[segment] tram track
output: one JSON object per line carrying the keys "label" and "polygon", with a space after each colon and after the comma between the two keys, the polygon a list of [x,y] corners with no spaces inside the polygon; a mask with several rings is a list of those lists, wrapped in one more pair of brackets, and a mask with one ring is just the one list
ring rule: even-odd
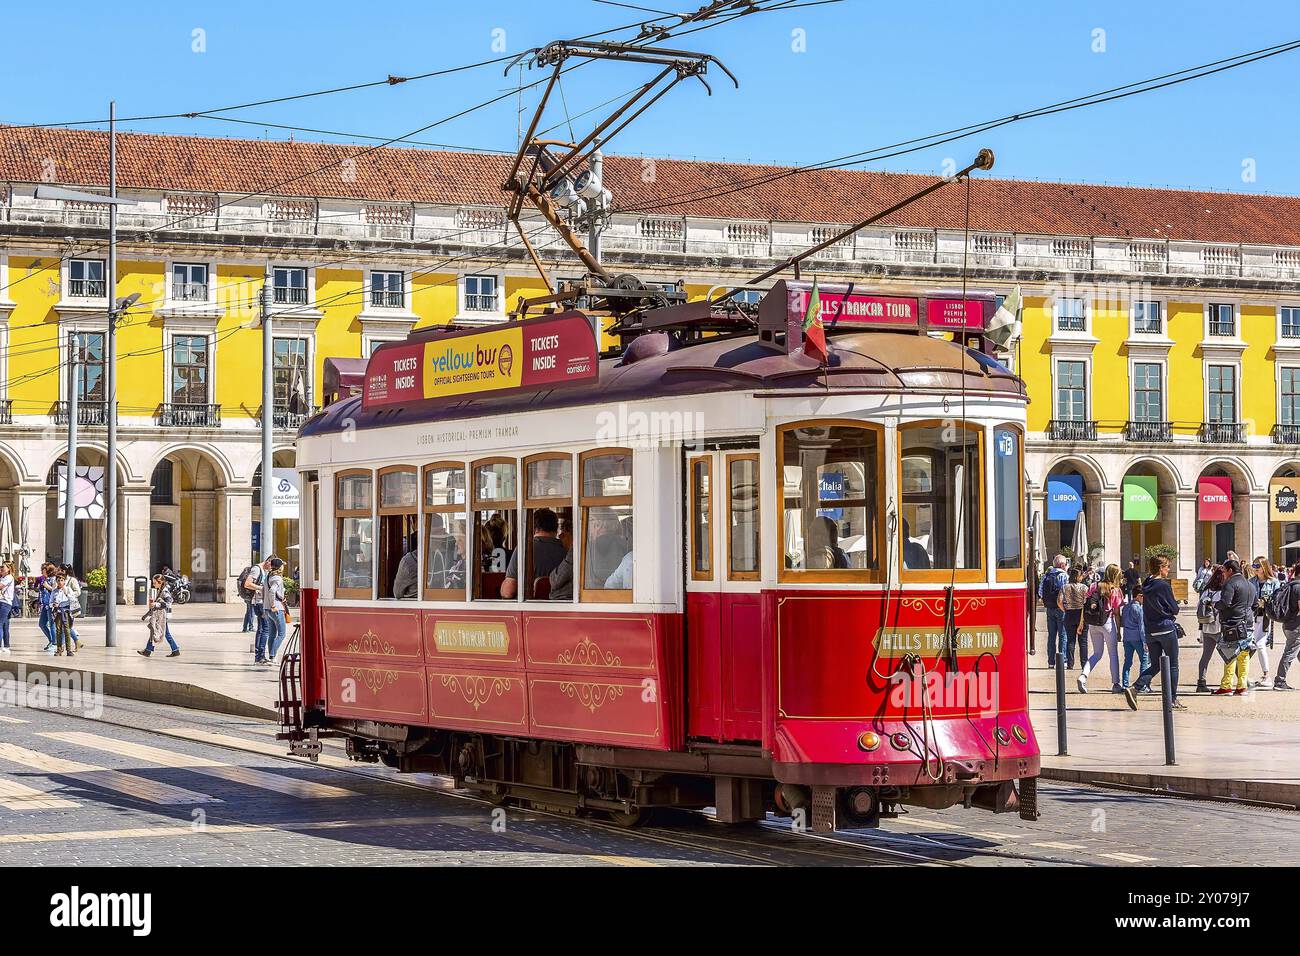
{"label": "tram track", "polygon": [[[510,807],[514,812],[571,823],[631,840],[734,858],[753,865],[774,866],[828,865],[834,862],[846,865],[962,866],[966,864],[905,850],[866,845],[856,841],[845,841],[791,829],[769,821],[757,821],[757,828],[774,835],[778,842],[766,843],[736,835],[698,834],[703,839],[690,839],[680,831],[658,826],[623,827],[594,818],[534,807]],[[310,762],[303,758],[268,752],[260,741],[248,740],[245,746],[226,741],[201,739],[126,720],[117,720],[56,707],[41,707],[32,709],[76,718],[94,724],[146,733],[152,736],[265,757],[300,768],[312,768],[463,801],[491,809],[500,804],[471,792],[409,780],[396,779],[382,772]],[[694,815],[709,827],[723,827],[705,811],[674,811]],[[819,846],[799,846],[801,842],[846,846],[851,852]],[[782,853],[803,859],[781,859]],[[130,715],[143,713],[118,707]]]}

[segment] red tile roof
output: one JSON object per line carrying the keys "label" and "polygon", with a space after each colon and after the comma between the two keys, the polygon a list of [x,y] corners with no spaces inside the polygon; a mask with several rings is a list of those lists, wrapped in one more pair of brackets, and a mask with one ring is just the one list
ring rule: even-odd
{"label": "red tile roof", "polygon": [[[122,133],[118,139],[118,175],[121,188],[324,197],[448,204],[498,205],[510,158],[501,155],[393,147],[374,149],[352,145]],[[1230,243],[1300,246],[1300,197],[990,179],[977,175],[972,185],[971,229],[1053,235],[1136,237]],[[847,169],[796,172],[786,167],[674,160],[613,156],[606,160],[606,176],[618,209],[667,215],[804,222],[850,222],[864,218],[933,181],[927,176]],[[40,182],[52,161],[56,181],[73,186],[104,185],[107,178],[107,134],[100,131],[0,126],[0,180]],[[964,187],[952,185],[885,220],[892,225],[960,229],[964,222]]]}

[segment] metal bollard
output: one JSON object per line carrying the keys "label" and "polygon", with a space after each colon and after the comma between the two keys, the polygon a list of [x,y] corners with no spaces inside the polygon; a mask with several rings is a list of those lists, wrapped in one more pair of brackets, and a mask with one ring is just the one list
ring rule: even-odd
{"label": "metal bollard", "polygon": [[1174,690],[1171,681],[1170,658],[1168,654],[1163,654],[1160,661],[1162,690],[1163,722],[1165,750],[1165,765],[1170,766],[1176,765],[1173,716],[1173,694]]}
{"label": "metal bollard", "polygon": [[1058,651],[1055,672],[1056,679],[1057,717],[1058,757],[1068,755],[1066,716],[1066,694],[1065,655],[1063,651]]}

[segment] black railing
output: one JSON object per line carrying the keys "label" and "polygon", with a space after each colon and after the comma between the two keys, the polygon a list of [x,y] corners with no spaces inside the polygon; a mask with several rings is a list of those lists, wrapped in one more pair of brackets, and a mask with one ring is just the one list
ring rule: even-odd
{"label": "black railing", "polygon": [[8,425],[13,423],[12,400],[5,399],[0,401],[0,424]]}
{"label": "black railing", "polygon": [[1209,335],[1223,337],[1235,337],[1236,331],[1236,321],[1231,319],[1225,320],[1211,318],[1209,322]]}
{"label": "black railing", "polygon": [[273,301],[277,304],[305,304],[308,300],[306,288],[279,286],[273,286]]}
{"label": "black railing", "polygon": [[1054,441],[1097,441],[1097,422],[1093,420],[1051,420],[1048,425],[1048,439]]}
{"label": "black railing", "polygon": [[1234,422],[1210,422],[1201,424],[1199,432],[1199,438],[1202,443],[1219,444],[1245,443],[1246,439],[1246,423]]}
{"label": "black railing", "polygon": [[214,404],[162,403],[159,408],[158,423],[163,427],[201,428],[217,427],[221,425],[220,405]]}
{"label": "black railing", "polygon": [[[310,406],[304,411],[291,411],[288,406],[277,404],[274,408],[272,414],[273,429],[297,430],[309,418],[320,409],[316,406]],[[257,414],[260,421],[263,410],[259,407]]]}
{"label": "black railing", "polygon": [[383,290],[371,290],[370,304],[375,307],[399,309],[403,307],[405,302],[405,297],[403,291]]}
{"label": "black railing", "polygon": [[1125,423],[1124,436],[1126,441],[1137,442],[1172,442],[1172,423],[1164,421],[1137,421],[1131,420]]}
{"label": "black railing", "polygon": [[1057,327],[1058,331],[1074,331],[1081,332],[1086,330],[1086,318],[1083,316],[1076,316],[1062,315],[1057,317]]}
{"label": "black railing", "polygon": [[1300,445],[1300,424],[1279,424],[1274,425],[1271,431],[1271,438],[1273,443],[1279,445]]}
{"label": "black railing", "polygon": [[[77,405],[77,425],[98,426],[106,425],[107,419],[107,403],[103,401],[95,401],[79,399]],[[69,403],[65,401],[56,402],[54,414],[55,424],[66,426],[69,420]]]}

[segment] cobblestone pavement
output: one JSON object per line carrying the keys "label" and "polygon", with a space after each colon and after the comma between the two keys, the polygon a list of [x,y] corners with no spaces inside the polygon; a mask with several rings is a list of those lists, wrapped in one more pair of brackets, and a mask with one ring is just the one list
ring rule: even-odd
{"label": "cobblestone pavement", "polygon": [[110,698],[93,720],[71,709],[0,708],[0,865],[432,865],[865,865],[954,863],[961,865],[1089,865],[1290,864],[1300,832],[1300,814],[1055,783],[1040,783],[1041,821],[1032,823],[975,810],[913,811],[874,830],[841,832],[829,839],[793,833],[784,821],[727,829],[693,814],[666,814],[641,830],[626,831],[589,821],[518,810],[502,813],[430,775],[400,776],[384,767],[349,763],[332,741],[317,765],[284,757],[271,724]]}

